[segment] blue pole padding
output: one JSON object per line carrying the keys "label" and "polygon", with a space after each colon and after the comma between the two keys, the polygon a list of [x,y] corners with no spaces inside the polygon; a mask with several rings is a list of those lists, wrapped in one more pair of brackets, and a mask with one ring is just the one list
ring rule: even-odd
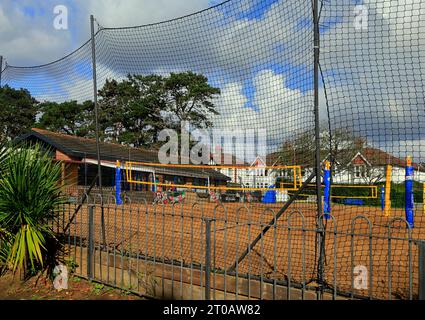
{"label": "blue pole padding", "polygon": [[385,187],[383,187],[385,186],[381,187],[380,192],[381,190],[381,208],[383,212],[385,209]]}
{"label": "blue pole padding", "polygon": [[405,206],[406,220],[412,229],[414,226],[414,205],[413,184],[413,172],[414,174],[413,166],[406,166],[405,188]]}
{"label": "blue pole padding", "polygon": [[121,169],[119,165],[116,166],[115,178],[116,200],[116,204],[118,205],[122,205],[123,203],[121,197]]}
{"label": "blue pole padding", "polygon": [[331,185],[330,176],[331,176],[330,171],[329,169],[325,169],[324,172],[324,215],[325,219],[329,219],[330,217],[331,210],[330,197],[330,189]]}
{"label": "blue pole padding", "polygon": [[154,175],[152,175],[152,184],[153,182],[152,187],[152,191],[154,192],[158,191],[156,189],[155,183],[156,183]]}

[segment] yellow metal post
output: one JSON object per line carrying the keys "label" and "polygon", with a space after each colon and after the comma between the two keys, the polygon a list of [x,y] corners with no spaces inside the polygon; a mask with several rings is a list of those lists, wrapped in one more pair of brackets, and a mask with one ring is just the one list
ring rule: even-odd
{"label": "yellow metal post", "polygon": [[330,170],[330,161],[325,161],[325,168],[326,170]]}
{"label": "yellow metal post", "polygon": [[302,185],[302,176],[301,167],[297,167],[298,175],[299,179],[299,183],[298,187],[300,188]]}
{"label": "yellow metal post", "polygon": [[391,183],[392,167],[391,165],[387,165],[386,171],[386,175],[385,194],[385,202],[384,215],[387,217],[389,217],[391,213],[391,199],[390,195],[391,191]]}
{"label": "yellow metal post", "polygon": [[425,183],[423,183],[423,210],[425,213]]}

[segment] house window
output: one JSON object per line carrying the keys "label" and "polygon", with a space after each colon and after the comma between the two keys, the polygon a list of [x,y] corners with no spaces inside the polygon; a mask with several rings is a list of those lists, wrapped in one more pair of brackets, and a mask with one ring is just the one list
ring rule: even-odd
{"label": "house window", "polygon": [[365,176],[365,171],[366,173],[365,166],[363,165],[358,165],[354,166],[354,177],[357,178],[364,178]]}

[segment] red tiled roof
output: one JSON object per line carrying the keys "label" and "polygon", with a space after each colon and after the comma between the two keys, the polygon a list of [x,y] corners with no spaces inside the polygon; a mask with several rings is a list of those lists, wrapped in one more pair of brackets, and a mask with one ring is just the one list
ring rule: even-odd
{"label": "red tiled roof", "polygon": [[[360,153],[364,159],[368,162],[373,166],[384,166],[389,165],[401,167],[406,167],[406,159],[402,159],[388,153],[382,150],[376,148],[366,147]],[[281,153],[279,151],[277,152],[271,153],[267,155],[267,165],[282,164],[279,158]],[[416,163],[411,164],[415,170],[425,171],[425,168],[421,167]],[[354,162],[357,159],[353,159]],[[353,158],[355,155],[353,153]]]}
{"label": "red tiled roof", "polygon": [[[374,148],[366,147],[361,153],[366,160],[373,166],[382,166],[389,165],[401,167],[405,167],[407,163],[405,159],[401,159],[379,149]],[[412,166],[415,168],[413,169],[418,169],[418,164],[413,162]]]}

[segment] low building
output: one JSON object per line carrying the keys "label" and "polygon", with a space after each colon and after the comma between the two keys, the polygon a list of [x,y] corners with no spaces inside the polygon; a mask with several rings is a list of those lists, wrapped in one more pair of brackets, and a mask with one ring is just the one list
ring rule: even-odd
{"label": "low building", "polygon": [[[158,153],[154,150],[135,148],[116,144],[100,142],[100,152],[102,175],[102,186],[114,188],[115,184],[115,172],[117,160],[121,163],[123,182],[123,190],[142,191],[162,191],[169,188],[158,186],[156,189],[155,184],[168,184],[183,185],[191,190],[207,192],[207,189],[196,189],[196,186],[218,186],[225,185],[230,178],[212,169],[181,168],[170,166],[159,166]],[[18,139],[19,143],[23,141],[33,143],[38,143],[51,152],[52,159],[62,163],[62,183],[71,189],[78,186],[86,188],[96,179],[98,170],[97,163],[96,140],[62,134],[40,129],[33,129]],[[133,165],[131,172],[133,179],[142,182],[147,182],[153,184],[143,184],[129,183],[126,179],[125,163],[129,161],[144,163],[149,163],[149,165]]]}
{"label": "low building", "polygon": [[[365,147],[360,151],[353,154],[351,160],[347,163],[342,163],[335,159],[335,165],[333,173],[333,183],[337,184],[358,185],[370,185],[386,181],[386,172],[388,164],[392,166],[391,177],[391,181],[395,183],[403,183],[405,180],[406,159],[401,159],[379,149],[375,148]],[[288,182],[286,188],[294,187],[291,184],[294,178],[293,169],[281,170],[274,170],[269,167],[276,166],[290,166],[294,163],[283,163],[282,159],[279,152],[275,152],[267,155],[266,159],[259,156],[250,164],[238,165],[232,164],[227,168],[218,169],[222,173],[230,177],[232,183],[236,183],[248,188],[267,188],[275,184],[279,189],[279,183],[278,178]],[[412,165],[414,169],[414,180],[421,183],[425,183],[425,166],[413,162]],[[312,166],[302,166],[302,180],[305,181],[311,174],[314,171]],[[210,165],[216,165],[212,161]],[[298,185],[301,181],[296,181]]]}
{"label": "low building", "polygon": [[[276,185],[276,180],[280,175],[291,177],[293,177],[293,169],[289,168],[284,170],[277,170],[270,167],[281,165],[276,157],[269,156],[265,159],[259,155],[250,163],[246,163],[240,164],[234,156],[231,156],[234,161],[226,166],[228,167],[217,169],[223,174],[228,176],[231,180],[230,182],[238,184],[246,188],[259,188],[264,189]],[[209,165],[214,166],[217,165],[212,159]]]}
{"label": "low building", "polygon": [[[379,149],[367,147],[359,152],[357,152],[347,164],[341,164],[337,163],[336,172],[333,178],[334,183],[345,184],[373,184],[386,181],[386,172],[388,164],[392,166],[391,175],[391,181],[395,183],[403,183],[405,180],[405,169],[407,164],[406,159],[401,159]],[[425,168],[416,163],[412,163],[414,171],[414,180],[421,183],[425,182]]]}
{"label": "low building", "polygon": [[[377,148],[365,147],[359,151],[350,155],[351,159],[346,164],[340,159],[335,159],[335,163],[332,177],[333,183],[338,184],[361,185],[370,185],[386,181],[386,172],[388,164],[392,166],[391,175],[391,181],[394,183],[403,183],[405,180],[406,159],[402,159]],[[425,183],[425,167],[413,161],[412,165],[414,169],[414,181]],[[303,166],[302,171],[303,182],[315,170],[310,166]],[[279,159],[279,151],[268,155],[269,160],[284,166]]]}
{"label": "low building", "polygon": [[262,157],[258,156],[252,163],[243,165],[235,166],[232,168],[223,168],[220,172],[228,176],[232,179],[231,182],[239,184],[247,188],[268,188],[275,184],[276,178],[276,171],[270,170],[267,167],[267,163]]}
{"label": "low building", "polygon": [[[227,165],[223,165],[223,168],[215,169],[226,175],[232,180],[230,182],[234,184],[239,185],[251,191],[256,191],[253,189],[259,189],[260,194],[265,194],[265,189],[273,187],[280,187],[276,185],[277,178],[283,175],[293,176],[293,169],[283,170],[277,170],[269,167],[277,165],[275,159],[271,157],[267,157],[267,160],[260,156],[258,156],[249,164],[241,162],[232,155],[228,155],[226,159],[232,159],[232,162]],[[278,190],[276,195],[278,203],[288,200],[288,192],[285,190]],[[209,162],[211,166],[217,166],[213,159]],[[226,163],[223,160],[222,163]]]}

